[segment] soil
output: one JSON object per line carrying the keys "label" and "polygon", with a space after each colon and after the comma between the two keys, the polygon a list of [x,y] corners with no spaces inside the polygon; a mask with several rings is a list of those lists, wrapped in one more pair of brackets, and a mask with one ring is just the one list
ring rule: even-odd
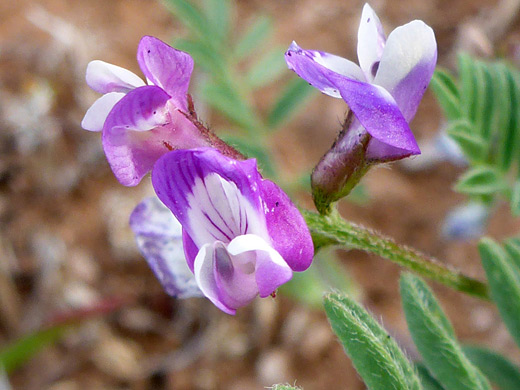
{"label": "soil", "polygon": [[[81,118],[97,96],[83,82],[87,62],[98,58],[140,73],[135,58],[137,43],[142,35],[153,35],[166,41],[187,34],[162,3],[149,0],[76,1],[58,0],[8,0],[0,3],[0,242],[0,346],[56,320],[56,316],[72,312],[89,318],[70,328],[62,338],[8,376],[13,389],[75,390],[80,389],[259,389],[282,381],[311,389],[361,389],[365,388],[331,331],[323,313],[279,294],[276,298],[259,299],[233,317],[222,313],[206,300],[173,300],[167,296],[138,252],[127,224],[129,213],[142,198],[153,193],[148,177],[137,188],[124,188],[116,182],[104,158],[99,135],[80,129]],[[448,241],[440,236],[440,227],[447,212],[466,199],[450,189],[464,169],[443,161],[417,171],[398,164],[371,171],[363,181],[371,199],[364,206],[342,201],[340,209],[345,218],[370,227],[433,256],[471,276],[483,278],[475,241]],[[440,65],[453,67],[453,55],[461,46],[480,56],[498,54],[517,62],[520,26],[515,14],[507,20],[490,20],[501,29],[488,28],[477,21],[497,17],[498,1],[431,0],[371,1],[387,32],[413,19],[421,19],[434,28],[437,37]],[[244,28],[254,15],[266,14],[273,19],[276,32],[273,43],[286,47],[294,39],[303,47],[327,51],[349,58],[355,58],[356,33],[363,1],[315,0],[237,0],[237,25]],[[274,153],[286,176],[308,172],[333,142],[347,109],[342,101],[319,95],[308,103],[273,142]],[[412,358],[418,357],[406,328],[398,292],[399,267],[386,260],[358,251],[340,251],[341,263],[359,286],[361,302],[380,320]],[[520,357],[493,306],[430,282],[448,314],[461,341],[484,343],[520,362]],[[421,146],[437,133],[442,114],[428,91],[411,126]],[[499,204],[493,213],[486,233],[498,239],[516,234],[520,222],[511,217],[507,204]],[[299,203],[313,208],[308,195],[302,194]],[[207,122],[225,123],[213,113]],[[261,108],[264,95],[257,96]],[[262,94],[272,96],[269,87]]]}

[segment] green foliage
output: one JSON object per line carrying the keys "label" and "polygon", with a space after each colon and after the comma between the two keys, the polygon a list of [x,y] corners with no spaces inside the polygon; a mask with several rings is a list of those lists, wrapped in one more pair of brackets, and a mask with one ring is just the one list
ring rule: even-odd
{"label": "green foliage", "polygon": [[456,339],[453,328],[430,290],[422,280],[411,274],[404,274],[401,278],[400,284],[403,306],[408,326],[413,339],[428,369],[444,388],[458,390],[491,390],[490,384],[483,375],[466,357]]}
{"label": "green foliage", "polygon": [[499,390],[517,390],[520,386],[520,372],[518,368],[506,358],[486,348],[478,346],[464,346],[463,351],[470,361],[482,371],[491,382],[497,386]]}
{"label": "green foliage", "polygon": [[65,324],[44,329],[30,334],[19,339],[12,344],[5,347],[0,351],[0,367],[3,367],[8,374],[13,371],[31,358],[47,346],[57,341],[63,334],[67,327]]}
{"label": "green foliage", "polygon": [[444,390],[442,386],[440,384],[430,373],[424,365],[420,363],[416,363],[416,369],[422,385],[423,389],[424,390]]}
{"label": "green foliage", "polygon": [[350,357],[356,369],[370,390],[393,390],[421,389],[421,385],[414,369],[395,342],[365,310],[350,298],[336,293],[328,293],[324,299],[325,311],[333,329]]}
{"label": "green foliage", "polygon": [[268,105],[265,113],[258,110],[253,104],[256,93],[259,89],[280,79],[284,72],[289,73],[283,57],[284,48],[273,47],[269,39],[273,34],[273,24],[269,18],[261,16],[251,21],[245,31],[237,31],[234,25],[235,5],[229,0],[202,0],[198,2],[187,0],[165,0],[179,21],[186,27],[190,35],[188,39],[179,39],[173,44],[176,48],[186,51],[192,55],[197,65],[206,72],[207,81],[198,81],[201,97],[213,108],[225,116],[235,128],[242,131],[234,134],[252,144],[264,145],[262,138],[286,121],[300,109],[310,95],[311,88],[304,88],[300,80],[279,83],[279,94],[274,99],[274,104]]}
{"label": "green foliage", "polygon": [[505,249],[503,249],[499,244],[488,238],[483,238],[479,244],[479,250],[491,290],[491,297],[496,304],[503,320],[509,331],[518,345],[520,346],[520,270],[518,267],[518,258],[514,261]]}
{"label": "green foliage", "polygon": [[448,120],[447,133],[460,147],[470,164],[469,170],[461,178],[455,189],[490,205],[498,196],[505,196],[511,203],[511,209],[515,215],[520,215],[520,186],[515,179],[520,170],[520,72],[502,61],[488,62],[473,59],[467,55],[460,54],[458,64],[458,80],[445,70],[437,69],[432,80],[431,86]]}

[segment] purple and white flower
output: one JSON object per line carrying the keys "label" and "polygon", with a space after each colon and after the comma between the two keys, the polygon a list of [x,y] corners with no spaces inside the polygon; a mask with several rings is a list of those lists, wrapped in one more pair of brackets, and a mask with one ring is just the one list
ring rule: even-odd
{"label": "purple and white flower", "polygon": [[[210,147],[188,150],[175,150],[161,157],[156,163],[152,172],[152,183],[159,199],[168,207],[182,226],[182,237],[185,257],[189,269],[193,272],[196,283],[204,295],[226,313],[235,314],[236,309],[246,305],[257,296],[266,297],[272,294],[278,287],[292,278],[293,271],[303,271],[310,266],[314,251],[311,237],[303,217],[285,193],[274,183],[261,177],[254,159],[238,161],[225,156]],[[150,251],[142,251],[168,292],[174,296],[179,287],[175,286],[177,266],[172,267],[168,252],[159,248],[163,244],[158,244]],[[150,237],[150,229],[141,226],[150,226],[151,215],[146,213],[146,205],[134,212],[132,226],[135,232],[147,231]],[[155,227],[159,237],[164,237],[169,225],[160,223],[161,227]]]}
{"label": "purple and white flower", "polygon": [[180,224],[167,207],[155,196],[144,200],[135,208],[130,217],[130,226],[135,235],[137,246],[168,294],[178,298],[203,297],[202,293],[198,287],[193,275],[186,262],[182,242],[182,228]]}
{"label": "purple and white flower", "polygon": [[126,69],[98,60],[90,62],[87,67],[86,78],[87,84],[95,91],[104,94],[88,110],[81,124],[84,129],[92,131],[102,131],[103,147],[108,161],[116,177],[123,185],[130,186],[137,185],[159,157],[173,149],[210,146],[209,140],[188,117],[189,111],[187,91],[193,67],[193,61],[189,54],[175,49],[156,38],[145,35],[138,45],[137,58],[140,67],[146,78],[148,85],[138,76]]}
{"label": "purple and white flower", "polygon": [[416,20],[397,28],[386,39],[380,20],[369,5],[365,3],[358,32],[358,41],[357,52],[360,66],[344,58],[324,52],[302,49],[293,41],[285,56],[289,68],[322,92],[333,97],[343,98],[356,118],[350,126],[361,138],[367,131],[371,138],[366,149],[366,162],[378,162],[391,161],[421,153],[408,124],[414,116],[435,69],[437,54],[436,42],[433,30],[422,21]]}

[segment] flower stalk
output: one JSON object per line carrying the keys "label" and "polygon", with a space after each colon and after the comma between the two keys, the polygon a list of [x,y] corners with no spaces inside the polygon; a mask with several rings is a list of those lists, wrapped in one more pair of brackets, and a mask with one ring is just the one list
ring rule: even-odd
{"label": "flower stalk", "polygon": [[410,270],[420,275],[436,281],[456,290],[489,301],[489,292],[488,287],[485,283],[467,276],[414,249],[398,244],[391,239],[369,229],[344,220],[336,213],[326,216],[307,211],[302,211],[312,235],[316,251],[329,245],[338,245],[353,249],[358,249],[376,254]]}

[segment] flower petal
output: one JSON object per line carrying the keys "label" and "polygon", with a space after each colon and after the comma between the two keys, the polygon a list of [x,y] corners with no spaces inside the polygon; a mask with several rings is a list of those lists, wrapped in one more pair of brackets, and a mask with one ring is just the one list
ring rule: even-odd
{"label": "flower petal", "polygon": [[207,244],[202,246],[194,262],[194,273],[197,284],[203,293],[213,304],[226,313],[232,315],[236,314],[236,309],[228,307],[220,298],[219,291],[215,277],[214,271],[215,267],[214,262],[214,249],[212,244]]}
{"label": "flower petal", "polygon": [[270,295],[281,285],[292,279],[292,270],[279,253],[269,244],[262,238],[253,234],[248,234],[236,237],[228,246],[227,249],[230,254],[238,257],[246,254],[255,255],[255,276],[259,294],[263,298]]}
{"label": "flower petal", "polygon": [[124,68],[98,60],[94,60],[87,65],[86,76],[86,81],[90,88],[100,93],[118,92],[122,92],[126,93],[135,88],[140,87],[145,85],[144,81],[138,76],[132,72]]}
{"label": "flower petal", "polygon": [[258,185],[260,179],[255,160],[237,161],[224,156],[214,149],[201,148],[193,150],[177,150],[167,154],[157,161],[152,172],[152,183],[158,196],[179,220],[189,237],[197,247],[216,240],[228,243],[237,235],[252,233],[268,238]]}
{"label": "flower petal", "polygon": [[356,117],[369,134],[380,142],[393,148],[402,149],[410,155],[419,154],[420,150],[410,129],[408,124],[392,96],[382,87],[375,85],[337,77],[336,80],[336,85],[342,96]]}
{"label": "flower petal", "polygon": [[158,87],[154,86],[144,86],[133,90],[124,96],[114,107],[106,121],[104,126],[105,130],[115,128],[130,129],[138,131],[146,131],[168,122],[168,112],[166,104],[170,97],[165,91]]}
{"label": "flower petal", "polygon": [[206,140],[197,138],[198,130],[181,112],[175,111],[169,114],[170,123],[158,126],[148,131],[139,131],[115,126],[110,128],[105,127],[103,134],[103,145],[106,156],[114,174],[120,183],[126,186],[134,186],[138,184],[144,175],[148,173],[159,158],[174,148],[188,148],[201,146]]}
{"label": "flower petal", "polygon": [[414,116],[420,101],[429,83],[435,68],[437,57],[437,49],[434,32],[431,28],[421,21],[415,20],[394,30],[389,36],[384,50],[374,82],[389,91],[397,103],[405,119],[409,122]]}
{"label": "flower petal", "polygon": [[103,128],[106,119],[108,115],[117,102],[119,102],[125,95],[125,93],[117,92],[111,92],[102,96],[96,100],[93,104],[87,111],[81,123],[82,128],[86,130],[93,131],[101,131]]}
{"label": "flower petal", "polygon": [[367,80],[371,82],[374,78],[377,72],[385,44],[386,38],[384,34],[382,25],[378,17],[372,8],[367,4],[365,4],[362,13],[360,24],[358,31],[358,38],[357,53],[360,66],[364,73]]}
{"label": "flower petal", "polygon": [[158,39],[150,36],[145,36],[140,41],[137,53],[137,59],[140,66],[147,79],[156,85],[162,88],[170,95],[175,106],[183,111],[187,111],[187,101],[186,96],[193,67],[193,61],[190,55],[184,52],[175,49]]}
{"label": "flower petal", "polygon": [[179,223],[173,216],[169,209],[164,206],[156,197],[146,199],[135,208],[130,217],[130,226],[134,232],[139,250],[147,261],[150,267],[166,291],[171,296],[180,298],[199,297],[203,296],[202,292],[197,285],[194,275],[188,267],[184,255],[181,236],[181,227]]}
{"label": "flower petal", "polygon": [[263,180],[260,186],[262,197],[265,203],[266,225],[274,248],[281,256],[293,271],[304,271],[309,267],[313,259],[314,249],[312,239],[306,223],[301,214],[289,198],[276,184],[269,180]]}
{"label": "flower petal", "polygon": [[361,81],[365,80],[363,73],[357,65],[347,59],[324,52],[301,49],[294,41],[285,54],[285,59],[289,68],[320,91],[330,96],[338,98],[341,96],[336,86],[329,76],[341,76]]}

